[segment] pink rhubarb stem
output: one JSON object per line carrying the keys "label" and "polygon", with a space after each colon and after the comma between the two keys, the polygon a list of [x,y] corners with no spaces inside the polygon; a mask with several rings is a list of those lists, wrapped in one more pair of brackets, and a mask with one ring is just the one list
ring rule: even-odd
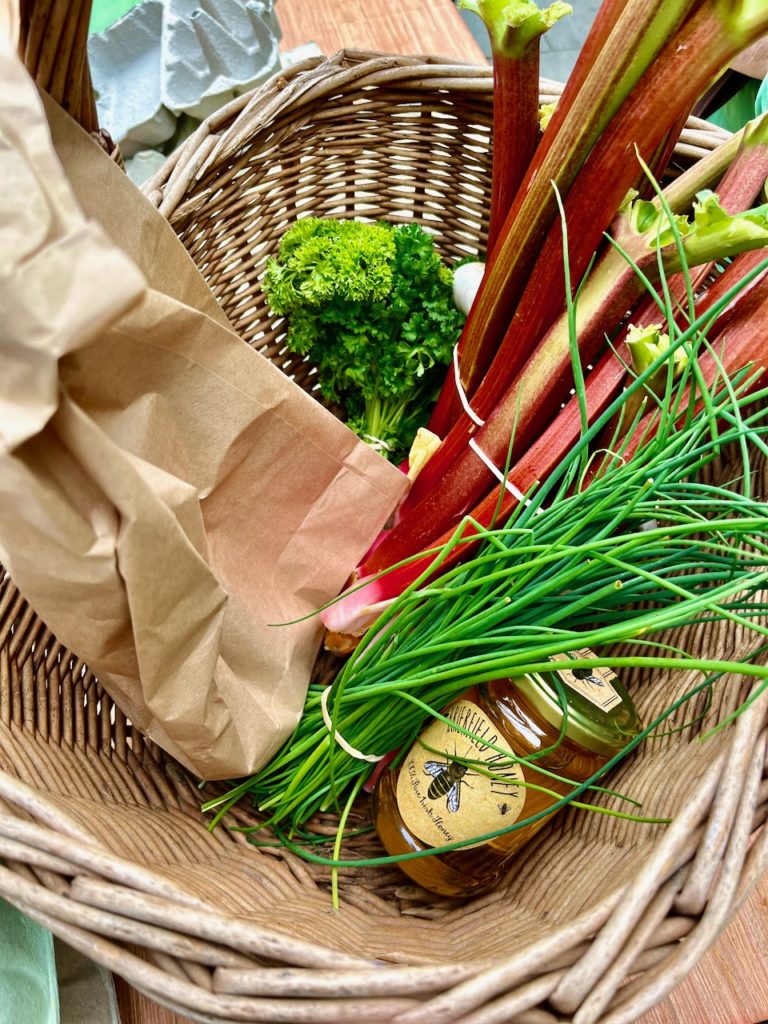
{"label": "pink rhubarb stem", "polygon": [[494,56],[494,103],[493,112],[491,201],[487,248],[489,254],[493,251],[503,225],[535,152],[538,141],[539,72],[540,54],[537,39],[520,58],[512,58],[499,54]]}

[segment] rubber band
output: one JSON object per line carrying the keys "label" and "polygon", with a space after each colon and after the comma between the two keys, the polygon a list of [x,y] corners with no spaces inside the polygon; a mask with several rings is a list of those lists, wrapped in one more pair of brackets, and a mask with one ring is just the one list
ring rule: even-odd
{"label": "rubber band", "polygon": [[527,505],[532,501],[524,495],[503,473],[479,446],[474,438],[470,438],[468,443],[470,447],[485,465],[496,479],[503,484],[506,490],[519,501]]}
{"label": "rubber band", "polygon": [[455,384],[461,405],[466,413],[475,424],[481,427],[485,425],[485,421],[478,416],[471,407],[468,400],[460,378],[458,351],[458,343],[454,346],[453,353],[453,360]]}
{"label": "rubber band", "polygon": [[334,729],[327,707],[327,702],[331,687],[326,687],[322,693],[320,701],[323,720],[334,741],[347,753],[354,758],[360,760],[373,763],[381,761],[387,755],[367,755],[362,753],[345,741],[338,731]]}
{"label": "rubber band", "polygon": [[381,439],[369,434],[366,434],[362,436],[365,440],[370,442],[370,447],[375,451],[384,451],[391,452],[395,449],[388,443]]}

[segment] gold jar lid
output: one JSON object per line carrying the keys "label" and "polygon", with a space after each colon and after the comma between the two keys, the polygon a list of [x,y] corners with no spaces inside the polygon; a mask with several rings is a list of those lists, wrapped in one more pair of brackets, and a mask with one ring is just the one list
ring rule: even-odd
{"label": "gold jar lid", "polygon": [[[564,716],[562,699],[555,680],[559,678],[567,703],[567,720],[565,734],[571,741],[588,750],[609,758],[620,750],[641,731],[642,726],[633,702],[612,670],[605,668],[585,672],[569,669],[566,664],[570,659],[566,654],[558,658],[558,669],[551,671],[512,678],[511,682],[528,704],[546,721],[556,729],[561,730]],[[593,656],[591,652],[574,652],[574,656]]]}

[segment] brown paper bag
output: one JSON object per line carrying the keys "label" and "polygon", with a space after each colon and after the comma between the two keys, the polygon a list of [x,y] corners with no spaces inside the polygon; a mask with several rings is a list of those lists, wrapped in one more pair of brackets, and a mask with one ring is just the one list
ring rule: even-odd
{"label": "brown paper bag", "polygon": [[246,775],[266,762],[294,727],[300,713],[320,634],[316,618],[288,626],[273,625],[306,616],[337,593],[402,493],[404,478],[233,333],[198,272],[169,227],[94,143],[57,108],[48,107],[56,143],[87,220],[54,152],[40,100],[23,68],[7,48],[0,51],[0,352],[0,557],[24,595],[61,641],[85,660],[136,725],[193,771],[207,779]]}

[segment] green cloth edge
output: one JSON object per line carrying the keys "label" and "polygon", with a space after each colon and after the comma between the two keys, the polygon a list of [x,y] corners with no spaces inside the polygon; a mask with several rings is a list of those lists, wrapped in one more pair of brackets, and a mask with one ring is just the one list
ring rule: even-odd
{"label": "green cloth edge", "polygon": [[28,918],[11,905],[0,899],[0,935],[2,939],[2,955],[0,959],[0,1024],[59,1024],[60,1020],[57,979],[52,934]]}

